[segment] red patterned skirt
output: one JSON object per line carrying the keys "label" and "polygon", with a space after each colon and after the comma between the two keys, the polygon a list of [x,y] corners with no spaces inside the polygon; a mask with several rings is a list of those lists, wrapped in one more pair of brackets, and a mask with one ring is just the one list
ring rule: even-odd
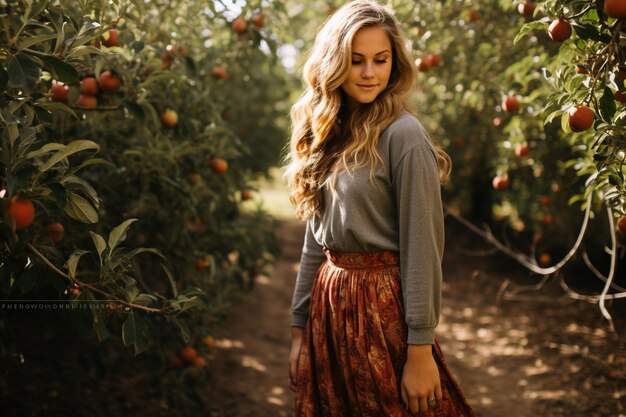
{"label": "red patterned skirt", "polygon": [[[353,253],[326,251],[327,260],[319,269],[313,285],[309,318],[305,331],[298,367],[295,412],[295,417],[412,417],[404,408],[400,391],[400,384],[407,353],[407,329],[404,318],[398,255],[389,251]],[[439,369],[443,398],[434,409],[419,414],[424,417],[476,417],[446,363],[439,347],[435,342],[433,354]]]}

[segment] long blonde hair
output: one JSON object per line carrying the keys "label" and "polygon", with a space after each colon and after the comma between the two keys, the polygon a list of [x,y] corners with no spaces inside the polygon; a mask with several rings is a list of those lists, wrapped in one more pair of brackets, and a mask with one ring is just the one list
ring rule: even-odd
{"label": "long blonde hair", "polygon": [[[323,210],[321,191],[324,182],[330,179],[332,185],[339,169],[349,170],[370,164],[372,176],[377,163],[382,162],[377,150],[377,144],[381,133],[404,111],[414,113],[409,102],[409,95],[416,77],[416,70],[408,45],[408,40],[401,30],[397,20],[390,9],[372,0],[355,0],[341,7],[328,19],[319,32],[303,70],[303,77],[307,88],[291,109],[292,131],[288,161],[285,172],[291,191],[290,199],[296,208],[296,215],[305,221]],[[392,45],[392,68],[387,88],[371,103],[362,105],[348,114],[345,104],[346,98],[341,86],[347,78],[351,67],[352,45],[355,35],[360,29],[379,25],[386,31]],[[450,171],[450,159],[442,149],[435,146],[441,181],[445,181]]]}

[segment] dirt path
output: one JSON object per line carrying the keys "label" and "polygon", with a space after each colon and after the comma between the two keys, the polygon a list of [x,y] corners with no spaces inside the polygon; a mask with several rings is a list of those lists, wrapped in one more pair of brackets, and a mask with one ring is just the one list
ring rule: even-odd
{"label": "dirt path", "polygon": [[281,225],[278,235],[282,249],[282,256],[274,267],[270,277],[259,277],[255,289],[247,295],[244,302],[231,313],[223,327],[217,331],[218,347],[215,358],[210,364],[211,375],[208,383],[212,386],[208,401],[211,417],[290,417],[293,413],[293,396],[287,387],[287,363],[290,339],[289,326],[291,317],[290,308],[292,287],[299,261],[304,230],[299,223],[287,222]]}
{"label": "dirt path", "polygon": [[[539,292],[529,292],[527,298],[497,303],[499,286],[506,278],[516,283],[530,285],[538,281],[504,258],[468,256],[462,248],[481,249],[482,245],[470,236],[461,239],[448,227],[448,244],[444,265],[445,281],[442,320],[437,332],[440,343],[470,402],[481,417],[578,417],[626,417],[626,350],[614,334],[610,333],[595,306],[560,298],[558,289],[548,287]],[[296,222],[284,222],[278,231],[283,253],[270,278],[260,277],[256,287],[230,315],[223,328],[218,331],[218,346],[210,365],[211,373],[203,400],[211,417],[291,417],[293,396],[286,386],[286,362],[288,354],[291,291],[298,264],[304,228]]]}

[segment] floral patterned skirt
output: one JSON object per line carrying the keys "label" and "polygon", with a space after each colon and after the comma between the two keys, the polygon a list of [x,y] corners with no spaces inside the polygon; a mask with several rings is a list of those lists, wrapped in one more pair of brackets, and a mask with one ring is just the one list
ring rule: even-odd
{"label": "floral patterned skirt", "polygon": [[[326,250],[327,260],[319,269],[313,285],[309,318],[306,328],[298,364],[295,417],[411,417],[410,411],[405,411],[401,397],[400,383],[407,352],[407,329],[404,318],[398,255],[389,251],[348,253]],[[443,398],[434,409],[419,414],[424,417],[476,417],[445,362],[439,346],[435,343],[433,352],[440,374]]]}

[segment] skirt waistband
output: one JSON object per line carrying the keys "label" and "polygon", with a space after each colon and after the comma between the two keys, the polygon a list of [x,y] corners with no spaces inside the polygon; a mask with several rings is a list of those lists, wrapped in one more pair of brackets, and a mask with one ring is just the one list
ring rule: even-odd
{"label": "skirt waistband", "polygon": [[324,248],[324,253],[326,254],[327,260],[335,266],[346,269],[365,269],[378,268],[399,267],[399,256],[397,252],[389,251],[355,252],[343,252],[331,250],[327,248]]}

